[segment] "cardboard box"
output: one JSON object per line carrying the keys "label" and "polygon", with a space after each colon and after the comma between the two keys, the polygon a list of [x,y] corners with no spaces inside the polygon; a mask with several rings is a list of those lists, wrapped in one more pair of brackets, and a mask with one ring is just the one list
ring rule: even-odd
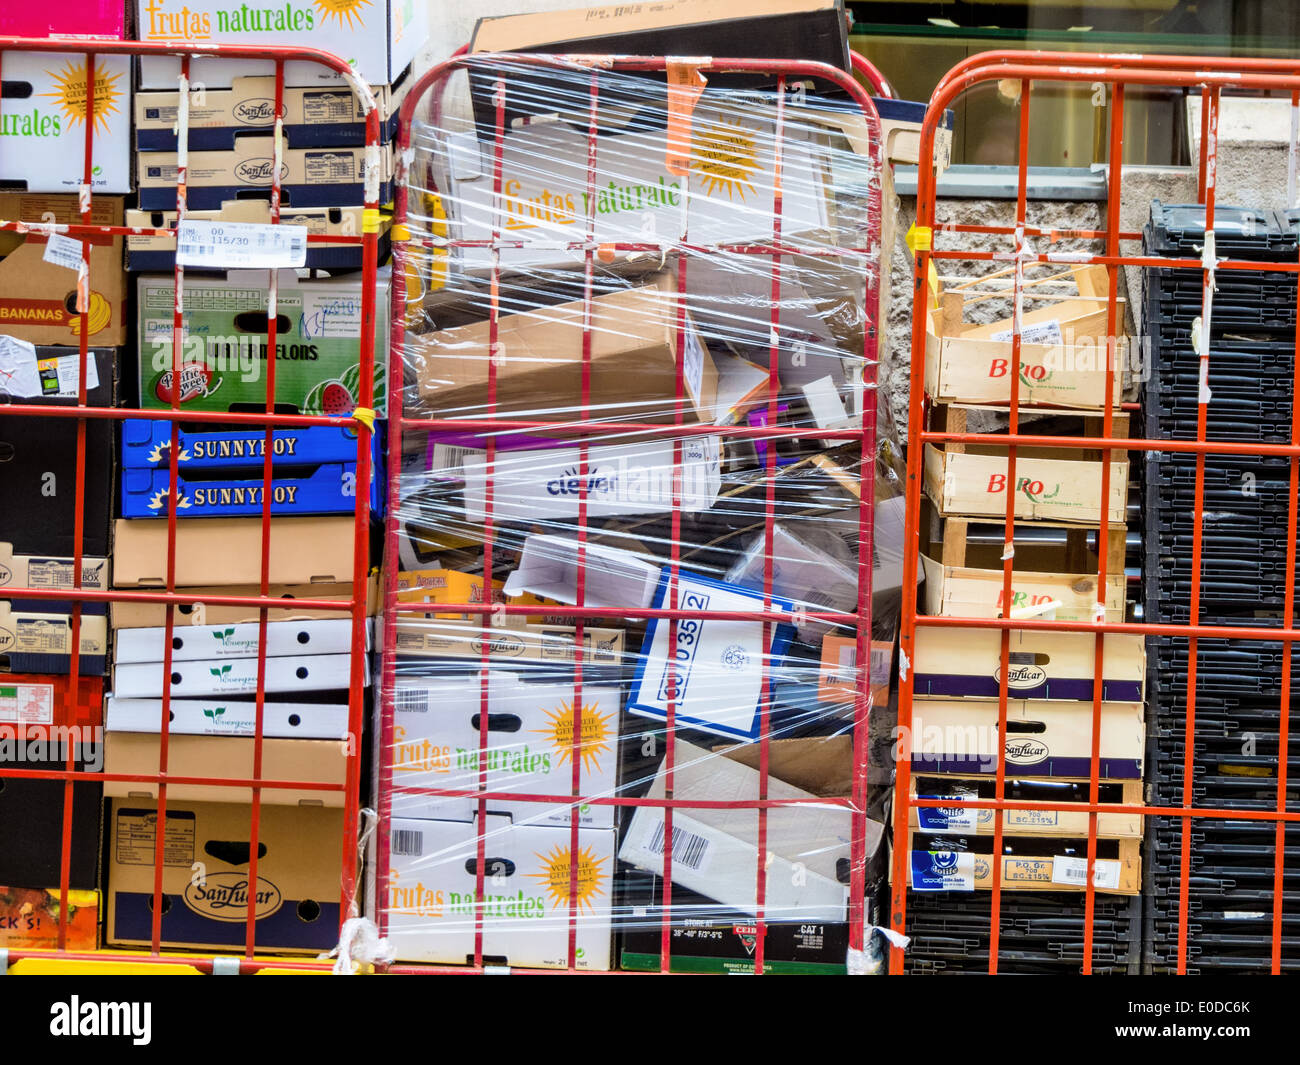
{"label": "cardboard box", "polygon": [[[176,526],[175,587],[211,588],[214,579],[230,582],[224,587],[255,584],[261,579],[261,518],[221,518],[198,521],[178,520]],[[354,520],[351,516],[315,518],[275,518],[271,525],[270,582],[275,585],[349,584],[353,574]],[[167,523],[118,520],[114,525],[113,578],[115,587],[166,587]],[[248,608],[233,608],[242,616],[248,614]]]}
{"label": "cardboard box", "polygon": [[[169,735],[254,736],[256,727],[256,700],[174,699],[169,702]],[[347,704],[293,703],[266,701],[263,707],[263,737],[280,739],[345,740],[348,732],[349,708]],[[159,733],[161,729],[162,700],[130,699],[111,696],[107,699],[106,726],[109,732]]]}
{"label": "cardboard box", "polygon": [[[188,104],[188,147],[191,152],[233,150],[238,136],[252,132],[271,133],[275,126],[275,78],[243,77],[234,79],[231,88],[191,87]],[[351,87],[284,87],[280,116],[283,132],[289,148],[344,147],[364,146],[366,139],[366,111]],[[135,144],[138,152],[176,151],[179,94],[174,85],[170,90],[137,92],[135,99]],[[385,84],[371,88],[382,124],[381,140],[388,141],[394,136],[396,115],[409,80],[396,90]]]}
{"label": "cardboard box", "polygon": [[[597,544],[587,543],[583,559],[585,572],[584,605],[595,607],[649,607],[654,598],[663,567],[658,560],[648,561],[632,552]],[[577,541],[566,536],[533,533],[526,538],[517,568],[507,579],[504,590],[508,596],[529,593],[566,604],[576,604],[577,568]]]}
{"label": "cardboard box", "polygon": [[[1102,463],[1094,461],[1034,457],[1021,448],[1016,460],[1015,517],[1069,525],[1097,525],[1100,521]],[[1008,464],[1006,454],[947,453],[927,443],[924,456],[926,494],[935,502],[943,516],[1005,517]],[[1125,523],[1129,465],[1127,461],[1111,462],[1107,521],[1120,525]]]}
{"label": "cardboard box", "polygon": [[[592,409],[603,418],[621,421],[673,421],[677,363],[677,296],[674,282],[666,272],[646,286],[598,297],[590,304],[590,325],[584,326],[584,304],[573,302],[502,317],[498,324],[496,416],[521,416],[560,421],[573,417],[574,398],[581,395],[584,335],[591,337],[590,392]],[[421,402],[442,415],[486,416],[489,357],[488,322],[408,337],[408,364],[415,368]],[[706,424],[713,419],[717,377],[710,356],[688,324],[683,354],[684,407],[687,417]]]}
{"label": "cardboard box", "polygon": [[[1090,813],[1077,807],[1088,802],[1090,780],[1034,780],[1018,777],[1007,780],[1004,795],[1007,800],[1062,803],[1055,809],[1007,809],[1002,812],[1003,834],[1014,836],[1088,836]],[[996,812],[989,808],[964,807],[912,806],[909,826],[929,834],[990,835],[995,832]],[[950,799],[956,801],[995,798],[995,782],[989,778],[929,775],[912,775],[911,797]],[[1097,838],[1142,838],[1143,817],[1130,813],[1098,813],[1097,818]],[[1142,806],[1143,790],[1140,779],[1121,782],[1103,781],[1099,788],[1100,802]]]}
{"label": "cardboard box", "polygon": [[[220,0],[137,0],[137,37],[143,41],[173,42],[180,41],[251,46],[286,45],[320,49],[346,60],[357,78],[371,86],[395,83],[430,35],[428,7],[413,0],[375,0],[367,4],[353,0],[316,7],[302,2],[279,8],[239,6]],[[236,60],[208,56],[191,60],[190,82],[201,82],[210,88],[229,87],[237,77],[274,75],[273,61]],[[290,61],[284,65],[286,86],[343,84],[343,77],[318,63]],[[178,60],[149,56],[141,59],[140,87],[171,89],[177,84]]]}
{"label": "cardboard box", "polygon": [[[1102,410],[1106,405],[1105,389],[1108,275],[1105,265],[1072,268],[1080,296],[1075,299],[1054,299],[1039,308],[1022,314],[1022,339],[1019,360],[1019,402],[1024,405],[1045,404],[1077,409]],[[1012,320],[983,324],[963,323],[963,305],[989,298],[992,282],[973,289],[974,297],[956,289],[940,294],[941,308],[926,319],[926,390],[937,403],[1008,404],[1011,396]],[[1116,365],[1110,404],[1119,405],[1123,384],[1122,365]],[[1125,300],[1118,300],[1117,330],[1124,329]],[[1035,281],[1028,281],[1024,297],[1032,307]]]}
{"label": "cardboard box", "polygon": [[[0,450],[11,457],[0,465],[0,498],[7,504],[0,518],[0,539],[8,543],[16,554],[62,557],[74,556],[76,484],[77,421],[70,418],[45,418],[5,414],[8,403],[75,406],[80,362],[77,349],[40,347],[34,353],[43,391],[40,396],[14,396],[0,388]],[[108,419],[91,419],[86,423],[82,551],[85,556],[102,558],[108,555],[108,531],[113,489],[114,424]],[[87,357],[87,402],[89,406],[110,407],[117,405],[116,349],[93,348]]]}
{"label": "cardboard box", "polygon": [[[778,521],[773,524],[771,552],[771,591],[782,598],[798,603],[801,609],[849,614],[857,608],[860,576],[856,559],[843,539],[832,532],[807,525],[794,526]],[[766,532],[760,532],[754,537],[726,575],[728,583],[761,593],[764,585],[768,554]],[[805,621],[797,625],[798,637],[806,642],[816,642],[838,624],[848,626],[847,617],[843,622]]]}
{"label": "cardboard box", "polygon": [[[70,606],[46,600],[23,600],[17,608],[9,600],[0,600],[0,672],[37,673],[65,673],[70,670],[73,647],[73,626]],[[107,644],[107,621],[104,615],[82,611],[79,632],[79,672],[91,675],[103,675]]]}
{"label": "cardboard box", "polygon": [[[43,259],[49,243],[45,234],[32,232],[5,234],[0,253],[0,332],[39,345],[80,345],[80,316],[77,312],[78,270]],[[122,238],[99,236],[90,238],[89,285],[89,337],[91,345],[120,346],[127,342],[126,281],[122,265]],[[77,196],[0,193],[0,218],[33,223],[77,224],[82,223]],[[91,224],[119,226],[123,225],[123,200],[119,197],[97,196],[92,199]]]}
{"label": "cardboard box", "polygon": [[[366,201],[366,147],[334,147],[330,148],[285,148],[281,154],[281,191],[285,202],[294,207],[346,206]],[[222,203],[254,190],[271,190],[274,171],[274,145],[272,137],[251,136],[238,138],[233,149],[221,151],[189,151],[186,175],[187,203],[193,202],[196,211],[220,210]],[[174,152],[137,152],[136,162],[139,207],[144,210],[166,210],[175,206],[179,156]],[[386,202],[392,198],[393,159],[388,145],[378,147],[379,183],[379,202]]]}
{"label": "cardboard box", "polygon": [[[946,630],[930,626],[918,626],[914,647],[914,693],[919,697],[999,699],[1001,666],[1001,632],[996,629]],[[1095,648],[1097,637],[1091,633],[1011,630],[1008,691],[1015,699],[1092,700],[1094,695]],[[1103,636],[1103,700],[1139,704],[1143,698],[1146,662],[1144,639],[1141,635],[1111,633]]]}
{"label": "cardboard box", "polygon": [[[650,5],[620,5],[552,12],[532,12],[480,18],[470,43],[470,52],[513,52],[610,53],[629,55],[744,55],[823,62],[842,70],[850,70],[846,14],[842,0],[759,0],[750,4],[731,0],[670,0]],[[710,74],[708,79],[733,84],[769,84],[771,77]],[[536,87],[511,100],[511,115],[539,95]],[[612,85],[602,81],[601,97],[618,88],[617,79]],[[647,84],[647,95],[663,91]]]}
{"label": "cardboard box", "polygon": [[[280,224],[305,227],[310,235],[357,236],[363,233],[363,206],[281,207]],[[175,236],[138,235],[126,237],[126,268],[128,272],[167,272],[175,268]],[[362,268],[362,249],[360,244],[327,241],[307,243],[305,268],[328,270],[356,270]],[[270,225],[269,203],[261,200],[226,200],[219,209],[202,211],[187,209],[186,219],[198,221],[233,221]],[[126,212],[126,225],[144,228],[176,228],[175,209],[156,211],[130,210]],[[391,215],[382,212],[379,222],[378,262],[386,262],[390,251]]]}
{"label": "cardboard box", "polygon": [[[1009,777],[1091,778],[1092,722],[1091,706],[1058,701],[1013,699],[1008,702],[1007,731],[1004,738],[1005,774]],[[998,702],[991,700],[958,698],[954,699],[918,699],[913,706],[911,762],[915,773],[995,774],[997,769]],[[1142,779],[1145,737],[1142,702],[1106,702],[1102,704],[1099,773],[1102,780]]]}
{"label": "cardboard box", "polygon": [[[485,747],[479,734],[482,697],[480,674],[443,679],[398,676],[394,693],[394,742],[391,755],[394,786],[401,788],[434,788],[471,791],[479,789],[480,770],[486,773],[486,791],[565,796],[573,793],[573,742],[577,718],[572,681],[530,681],[518,674],[496,671],[488,673],[488,731]],[[596,685],[588,678],[582,689],[578,794],[584,797],[612,797],[617,794],[620,688]],[[395,790],[392,801],[393,817],[470,821],[475,817],[479,801],[468,796],[435,796]],[[493,798],[487,801],[487,812],[508,814],[515,825],[569,825],[575,806]],[[575,807],[581,828],[614,828],[613,806],[582,804]]]}
{"label": "cardboard box", "polygon": [[[909,886],[915,891],[955,891],[992,890],[991,837],[933,837],[909,832]],[[1087,872],[1086,839],[1028,837],[1003,839],[1008,853],[1001,854],[1001,881],[1004,891],[1084,891]],[[1133,895],[1141,893],[1140,841],[1136,839],[1098,840],[1093,884],[1099,893]]]}
{"label": "cardboard box", "polygon": [[[927,108],[926,102],[901,100],[895,98],[873,97],[872,101],[879,115],[885,148],[885,157],[890,163],[916,165],[919,161],[920,135]],[[950,164],[955,113],[948,109],[935,130],[933,158],[936,174],[941,174]]]}
{"label": "cardboard box", "polygon": [[[261,516],[265,495],[270,495],[270,511],[274,516],[354,514],[359,494],[373,519],[382,518],[387,490],[381,460],[370,467],[369,490],[358,484],[357,462],[328,463],[286,470],[283,466],[274,476],[269,493],[265,489],[263,469],[230,470],[221,475],[212,472],[191,477],[178,473],[175,484],[177,513],[192,518]],[[121,517],[136,519],[163,518],[170,512],[172,480],[169,469],[124,469],[120,471]]]}
{"label": "cardboard box", "polygon": [[[268,787],[260,789],[263,806],[342,807],[347,759],[346,741],[267,738],[263,739],[261,779],[337,785],[338,790]],[[168,776],[236,779],[253,779],[255,742],[252,737],[182,734],[168,735]],[[105,741],[105,771],[110,774],[151,775],[159,772],[161,748],[160,735],[140,732],[108,730]],[[168,811],[172,801],[240,804],[252,802],[252,788],[167,782]],[[106,797],[132,800],[157,798],[157,783],[117,780],[104,782]]]}
{"label": "cardboard box", "polygon": [[[793,624],[767,623],[769,642],[764,642],[765,622],[721,619],[689,620],[692,614],[702,611],[764,611],[764,595],[684,572],[679,576],[677,604],[687,619],[678,623],[675,661],[669,658],[670,622],[655,617],[649,621],[627,704],[629,712],[667,722],[670,683],[674,689],[675,727],[691,727],[735,739],[757,739],[761,725],[759,707],[765,668],[769,682],[780,665],[794,634]],[[666,610],[671,604],[669,596],[670,570],[664,568],[652,606]],[[775,612],[794,612],[793,602],[773,596],[769,608]]]}
{"label": "cardboard box", "polygon": [[[680,477],[674,479],[674,443],[667,439],[624,444],[595,445],[588,448],[586,474],[586,512],[589,519],[618,515],[671,512],[676,482],[680,512],[690,513],[707,510],[715,503],[720,488],[722,444],[718,436],[683,438],[680,450]],[[511,451],[496,454],[492,473],[494,521],[532,521],[547,519],[577,519],[582,483],[579,448]],[[484,455],[470,455],[463,459],[465,515],[470,521],[483,522],[486,511],[487,462]]]}
{"label": "cardboard box", "polygon": [[[352,619],[343,615],[339,618],[301,621],[269,621],[266,628],[265,655],[269,657],[309,654],[316,655],[350,653],[352,641]],[[260,624],[252,622],[227,626],[174,626],[171,638],[171,662],[209,659],[257,657],[261,649]],[[166,653],[166,627],[125,629],[115,636],[114,663],[145,662],[162,662]],[[371,622],[366,625],[366,650],[370,648]]]}
{"label": "cardboard box", "polygon": [[[236,803],[174,803],[170,787],[164,828],[162,940],[163,948],[200,949],[242,948],[246,938],[251,809]],[[316,954],[336,946],[338,935],[343,811],[267,804],[261,808],[255,908],[255,941],[261,950]],[[150,946],[158,807],[151,800],[115,800],[109,805],[106,942],[113,947]],[[202,862],[203,876],[196,876],[195,862]]]}
{"label": "cardboard box", "polygon": [[[855,701],[861,677],[857,665],[857,638],[829,634],[822,638],[818,696],[823,702],[840,703]],[[869,677],[871,706],[888,707],[893,674],[892,668],[895,640],[869,640]]]}
{"label": "cardboard box", "polygon": [[[211,430],[201,426],[182,426],[177,429],[178,443],[177,468],[182,473],[240,470],[252,470],[261,474],[267,449],[265,429],[260,427],[240,429]],[[273,467],[299,466],[356,461],[359,451],[357,434],[349,428],[317,425],[303,428],[272,428],[270,449]],[[169,469],[172,425],[169,421],[149,419],[125,419],[122,424],[122,453],[120,463],[124,469]],[[382,462],[377,433],[371,436],[373,458]]]}
{"label": "cardboard box", "polygon": [[[173,697],[253,695],[258,691],[258,658],[239,659],[205,659],[172,663],[170,691]],[[352,655],[348,654],[271,657],[265,661],[264,692],[294,692],[337,691],[349,688]],[[113,689],[116,694],[130,698],[161,698],[167,677],[160,662],[116,664],[113,670]],[[363,659],[363,682],[368,684],[369,676],[367,665]]]}
{"label": "cardboard box", "polygon": [[[85,142],[85,102],[87,95],[87,59],[86,54],[7,51],[4,60],[4,80],[9,86],[0,107],[0,128],[5,136],[5,150],[0,157],[0,182],[21,185],[28,193],[75,192],[83,185]],[[131,60],[127,55],[98,54],[94,61],[93,173],[91,184],[93,193],[126,194],[131,192],[130,150]]]}
{"label": "cardboard box", "polygon": [[[57,887],[45,890],[4,887],[0,885],[0,950],[60,950],[59,939],[62,891]],[[100,893],[93,890],[68,890],[64,919],[65,939],[62,949],[73,952],[95,951],[98,947]]]}
{"label": "cardboard box", "polygon": [[[9,594],[10,590],[25,589],[72,589],[74,585],[74,559],[70,557],[53,557],[36,554],[16,554],[12,544],[0,542],[0,593]],[[81,588],[105,591],[109,586],[107,558],[83,555],[81,569]]]}
{"label": "cardboard box", "polygon": [[[400,602],[428,604],[431,608],[443,605],[466,604],[480,604],[485,602],[482,576],[444,568],[399,571],[397,579],[397,597]],[[508,595],[504,593],[502,580],[492,580],[492,602],[519,605],[543,605],[543,601],[532,595]],[[461,619],[481,622],[481,616],[431,610],[423,616],[439,619]],[[526,619],[532,623],[545,620],[540,616],[530,616]],[[406,613],[406,617],[414,619],[419,615]]]}
{"label": "cardboard box", "polygon": [[125,5],[119,0],[71,0],[58,6],[7,5],[0,13],[0,35],[17,37],[40,38],[71,36],[126,40]]}
{"label": "cardboard box", "polygon": [[[674,884],[671,893],[670,971],[676,973],[727,974],[750,975],[756,971],[755,956],[759,930],[753,916],[731,908]],[[849,941],[848,922],[768,921],[764,925],[764,975],[845,975]],[[620,932],[620,969],[657,973],[661,970],[662,918],[662,878],[644,870],[625,868],[619,870],[623,890],[619,913],[624,918]]]}
{"label": "cardboard box", "polygon": [[[260,619],[258,608],[213,605],[203,601],[204,596],[260,596],[260,585],[182,588],[183,592],[194,597],[192,602],[177,604],[174,609],[174,626],[205,625],[257,624]],[[268,607],[268,622],[332,619],[351,616],[347,610],[304,610],[293,605],[299,599],[348,603],[354,597],[351,583],[321,583],[312,584],[272,584],[268,591],[270,597],[284,601],[283,605]],[[162,628],[166,622],[166,605],[157,603],[114,602],[110,607],[111,627],[115,630],[148,627]],[[367,584],[367,614],[374,616],[379,610],[378,576],[372,573]]]}
{"label": "cardboard box", "polygon": [[[187,276],[184,287],[185,346],[179,388],[182,409],[207,411],[266,410],[267,271],[229,271],[225,278]],[[361,281],[354,277],[300,280],[292,270],[279,272],[275,397],[277,409],[309,414],[348,415],[360,402]],[[172,401],[174,277],[141,276],[138,281],[140,406],[145,409],[169,409]],[[387,314],[376,314],[373,407],[383,416],[386,394]],[[379,277],[378,309],[386,306],[387,270]]]}
{"label": "cardboard box", "polygon": [[[841,867],[847,865],[851,836],[851,813],[842,807],[813,805],[771,807],[767,816],[767,884],[765,920],[844,922],[849,889],[840,879]],[[754,808],[677,808],[673,817],[673,883],[750,915],[756,914],[758,809]],[[674,798],[688,803],[692,800],[736,802],[759,799],[759,772],[730,759],[679,740],[675,743]],[[665,832],[663,807],[637,807],[619,850],[619,858],[649,872],[662,874]],[[775,777],[768,778],[769,799],[813,798],[812,794]],[[665,777],[661,767],[646,796],[652,799],[665,798]],[[883,826],[868,822],[868,853],[876,850]]]}
{"label": "cardboard box", "polygon": [[[398,616],[395,649],[399,656],[413,658],[481,659],[483,650],[483,628],[480,621],[415,618],[402,614]],[[526,623],[489,628],[489,653],[494,665],[505,665],[511,662],[573,664],[576,659],[576,627]],[[584,626],[582,646],[583,668],[622,669],[624,650],[624,630]]]}
{"label": "cardboard box", "polygon": [[[0,768],[23,770],[65,769],[71,745],[74,769],[98,771],[103,767],[103,678],[13,674],[0,679]],[[65,791],[64,781],[32,778],[0,777],[0,823],[16,829],[5,833],[4,847],[0,847],[0,884],[35,883],[60,884]],[[96,781],[73,782],[69,884],[72,889],[90,891],[97,888],[101,830],[102,785]]]}
{"label": "cardboard box", "polygon": [[[1018,569],[1014,571],[1010,613],[1005,612],[1003,600],[1003,575],[1001,571],[943,565],[922,554],[921,559],[925,575],[924,589],[925,613],[935,616],[984,617],[1032,617],[1065,621],[1093,621],[1096,602],[1097,574],[1043,573]],[[1105,621],[1121,622],[1125,619],[1126,577],[1122,574],[1106,576]]]}
{"label": "cardboard box", "polygon": [[[387,905],[389,939],[400,961],[465,964],[474,962],[476,923],[481,922],[485,958],[515,967],[568,968],[570,876],[574,859],[569,828],[512,825],[508,817],[489,814],[482,830],[487,851],[483,899],[476,902],[478,825],[471,823],[394,818],[390,827],[391,859]],[[578,893],[576,968],[604,971],[611,968],[611,928],[615,835],[610,829],[578,829],[577,883]]]}

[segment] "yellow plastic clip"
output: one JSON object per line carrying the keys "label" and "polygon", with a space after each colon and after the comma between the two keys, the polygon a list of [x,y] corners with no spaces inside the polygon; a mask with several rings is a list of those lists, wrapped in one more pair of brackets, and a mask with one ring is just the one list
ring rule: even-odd
{"label": "yellow plastic clip", "polygon": [[363,233],[378,233],[380,230],[380,211],[376,208],[365,208],[363,211]]}
{"label": "yellow plastic clip", "polygon": [[908,230],[905,238],[907,247],[914,255],[920,250],[931,251],[933,246],[933,231],[931,227],[925,226],[919,226],[914,223]]}
{"label": "yellow plastic clip", "polygon": [[356,407],[351,414],[351,418],[365,425],[368,430],[374,432],[374,423],[378,413],[374,409],[366,407]]}

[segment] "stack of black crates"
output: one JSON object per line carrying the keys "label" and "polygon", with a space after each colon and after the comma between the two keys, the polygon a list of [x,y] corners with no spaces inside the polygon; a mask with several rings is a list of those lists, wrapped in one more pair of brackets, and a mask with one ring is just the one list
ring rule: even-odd
{"label": "stack of black crates", "polygon": [[[1193,335],[1201,326],[1203,269],[1145,268],[1145,331],[1151,339],[1141,403],[1148,438],[1197,440],[1200,396],[1208,388],[1205,440],[1287,444],[1291,438],[1296,333],[1296,274],[1267,268],[1269,263],[1297,262],[1300,213],[1215,207],[1215,253],[1219,259],[1260,261],[1260,270],[1215,270],[1207,376],[1203,381]],[[1192,616],[1194,514],[1197,459],[1194,453],[1152,451],[1144,458],[1144,615],[1150,622],[1280,628],[1286,597],[1290,479],[1290,459],[1247,455],[1206,455],[1198,615]],[[1274,906],[1282,906],[1282,969],[1300,969],[1300,883],[1293,849],[1300,840],[1300,825],[1288,828],[1284,893],[1274,898],[1275,825],[1271,821],[1197,818],[1191,821],[1186,965],[1189,973],[1267,972],[1271,964]],[[1277,809],[1284,649],[1281,642],[1207,638],[1196,641],[1192,805],[1263,812]],[[1190,640],[1178,635],[1149,638],[1148,779],[1154,805],[1183,805]],[[1144,969],[1155,974],[1177,971],[1184,819],[1152,816],[1147,823]],[[1155,203],[1144,236],[1145,256],[1201,259],[1205,242],[1205,208]],[[1300,717],[1293,717],[1287,753],[1287,810],[1300,810]],[[1300,706],[1293,661],[1291,707]]]}

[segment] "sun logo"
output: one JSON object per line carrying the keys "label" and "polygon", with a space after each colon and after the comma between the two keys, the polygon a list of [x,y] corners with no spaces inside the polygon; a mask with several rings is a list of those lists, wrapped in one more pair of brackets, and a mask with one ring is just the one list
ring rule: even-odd
{"label": "sun logo", "polygon": [[364,28],[364,16],[361,11],[362,8],[371,6],[372,0],[314,0],[315,5],[325,21],[335,18],[341,27],[346,20],[349,29]]}
{"label": "sun logo", "polygon": [[736,120],[722,119],[708,126],[695,140],[692,153],[692,172],[699,176],[707,196],[724,190],[729,200],[738,197],[744,202],[746,195],[754,192],[753,178],[758,166],[758,153],[754,133]]}
{"label": "sun logo", "polygon": [[[584,771],[589,773],[594,769],[599,770],[601,756],[609,752],[613,731],[613,714],[599,714],[596,704],[583,705],[581,717],[581,738],[579,744],[579,754],[582,760]],[[575,717],[573,705],[568,702],[561,702],[559,710],[546,711],[546,727],[532,731],[546,737],[558,753],[561,766],[567,761],[572,753],[575,729],[574,724]]]}
{"label": "sun logo", "polygon": [[[535,854],[541,866],[541,872],[527,874],[530,878],[538,880],[542,889],[551,901],[552,908],[566,907],[570,896],[571,850],[555,846],[547,855]],[[578,910],[594,910],[598,897],[605,894],[604,875],[601,867],[608,859],[596,857],[591,847],[583,847],[578,852],[576,883],[576,898]]]}
{"label": "sun logo", "polygon": [[[47,75],[55,84],[55,91],[41,94],[55,101],[55,106],[61,110],[70,123],[84,122],[87,117],[87,65],[85,61],[78,63],[69,61],[60,72],[46,71]],[[97,67],[94,80],[93,107],[93,119],[99,132],[107,132],[110,122],[110,116],[120,112],[117,105],[121,91],[117,83],[121,80],[122,74],[108,74],[103,68]]]}

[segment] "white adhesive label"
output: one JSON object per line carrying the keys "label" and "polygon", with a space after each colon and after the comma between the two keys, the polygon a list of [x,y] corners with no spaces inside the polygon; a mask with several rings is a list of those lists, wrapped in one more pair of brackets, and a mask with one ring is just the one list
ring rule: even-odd
{"label": "white adhesive label", "polygon": [[[1082,887],[1086,885],[1088,859],[1058,855],[1053,858],[1052,873],[1052,882]],[[1117,889],[1120,883],[1121,865],[1119,861],[1098,859],[1094,863],[1093,887],[1109,889]]]}
{"label": "white adhesive label", "polygon": [[[1064,341],[1059,321],[1051,320],[1046,322],[1034,324],[1021,328],[1021,342],[1028,344],[1051,345],[1059,345]],[[1004,330],[992,335],[991,340],[1002,342],[1011,342],[1013,335],[1013,330]]]}
{"label": "white adhesive label", "polygon": [[307,226],[261,224],[200,220],[185,220],[180,223],[178,239],[178,262],[183,266],[219,268],[294,268],[304,266],[308,231]]}
{"label": "white adhesive label", "polygon": [[0,723],[51,724],[53,720],[53,686],[44,684],[13,684],[0,682]]}
{"label": "white adhesive label", "polygon": [[34,345],[10,336],[0,335],[0,393],[21,399],[39,396],[42,392]]}
{"label": "white adhesive label", "polygon": [[[61,398],[75,398],[78,394],[80,371],[80,355],[77,353],[63,356],[38,360],[36,366],[41,385],[38,395],[55,395]],[[86,365],[86,387],[88,392],[99,385],[96,362],[92,356],[88,354]]]}
{"label": "white adhesive label", "polygon": [[45,249],[42,257],[44,261],[60,267],[76,270],[80,270],[83,265],[82,241],[64,235],[52,233],[48,236]]}

